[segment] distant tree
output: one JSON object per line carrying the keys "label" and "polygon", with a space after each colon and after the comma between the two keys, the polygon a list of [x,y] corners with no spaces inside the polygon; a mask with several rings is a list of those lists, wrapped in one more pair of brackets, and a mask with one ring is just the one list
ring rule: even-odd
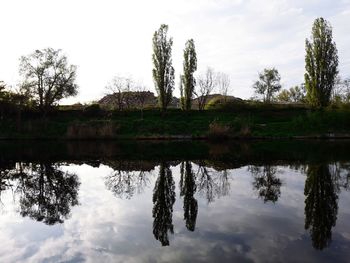
{"label": "distant tree", "polygon": [[209,67],[208,67],[205,72],[201,74],[198,78],[198,89],[196,90],[196,94],[198,101],[198,106],[199,110],[203,110],[206,104],[208,97],[217,85],[217,77],[213,69]]}
{"label": "distant tree", "polygon": [[273,68],[271,69],[266,69],[261,73],[259,73],[259,80],[254,83],[253,88],[255,89],[255,93],[263,96],[263,101],[267,103],[271,102],[273,98],[273,94],[279,91],[281,88],[280,80],[281,80],[280,74],[278,73],[277,69]]}
{"label": "distant tree", "polygon": [[286,89],[282,89],[280,93],[276,96],[277,101],[286,103],[291,102],[291,96],[290,91]]}
{"label": "distant tree", "polygon": [[183,75],[180,75],[179,87],[180,93],[180,107],[183,111],[185,108],[185,103],[184,90],[183,81],[184,83],[183,79]]}
{"label": "distant tree", "polygon": [[125,78],[124,83],[124,92],[123,99],[124,97],[124,102],[126,109],[130,109],[131,108],[132,100],[132,91],[134,90],[134,86],[135,86],[134,82],[132,78],[128,77],[129,78]]}
{"label": "distant tree", "polygon": [[76,65],[69,65],[67,58],[60,49],[56,50],[49,48],[41,50],[37,50],[30,55],[21,57],[20,68],[20,73],[23,77],[22,87],[27,90],[41,110],[45,110],[47,109],[64,98],[77,95],[78,87],[75,83],[76,79]]}
{"label": "distant tree", "polygon": [[2,81],[0,81],[0,100],[3,98],[5,89],[6,88],[6,84]]}
{"label": "distant tree", "polygon": [[141,112],[141,119],[143,119],[143,111],[146,100],[146,98],[145,94],[147,89],[145,88],[147,87],[142,84],[139,84],[134,87],[135,91],[136,99],[140,108]]}
{"label": "distant tree", "polygon": [[314,22],[312,29],[311,40],[306,39],[306,46],[305,67],[306,71],[305,76],[305,85],[307,92],[307,99],[310,104],[315,107],[324,107],[329,105],[331,96],[335,83],[338,72],[338,58],[336,45],[332,38],[332,28],[328,21],[327,21],[322,18],[317,18]]}
{"label": "distant tree", "polygon": [[305,101],[305,93],[302,87],[296,86],[295,87],[291,87],[289,90],[285,89],[281,90],[281,92],[276,96],[277,101],[282,102],[286,102],[301,103]]}
{"label": "distant tree", "polygon": [[349,103],[350,101],[350,78],[345,79],[342,83],[343,85],[344,102]]}
{"label": "distant tree", "polygon": [[189,39],[186,43],[184,51],[183,72],[184,72],[182,77],[181,80],[183,83],[183,90],[184,110],[190,110],[195,87],[196,86],[196,82],[195,78],[193,74],[197,69],[197,59],[196,55],[195,46],[193,39]]}
{"label": "distant tree", "polygon": [[174,69],[172,65],[172,59],[171,55],[173,42],[172,38],[167,39],[168,25],[162,24],[158,30],[154,33],[153,40],[153,53],[152,57],[154,66],[153,71],[153,78],[158,96],[159,107],[161,108],[161,111],[165,111],[172,99],[172,92],[174,88]]}
{"label": "distant tree", "polygon": [[224,99],[224,102],[226,102],[227,98],[228,90],[230,86],[230,80],[229,75],[222,72],[219,72],[217,75],[217,82],[220,94],[223,95]]}
{"label": "distant tree", "polygon": [[303,85],[291,87],[289,90],[291,98],[291,101],[297,103],[301,103],[305,102],[305,95],[306,97],[305,90],[305,86],[302,84]]}
{"label": "distant tree", "polygon": [[114,107],[120,111],[124,109],[125,107],[128,108],[130,107],[130,92],[132,88],[133,82],[134,81],[130,78],[117,76],[112,79],[112,80],[106,87],[108,94],[112,97],[113,101]]}

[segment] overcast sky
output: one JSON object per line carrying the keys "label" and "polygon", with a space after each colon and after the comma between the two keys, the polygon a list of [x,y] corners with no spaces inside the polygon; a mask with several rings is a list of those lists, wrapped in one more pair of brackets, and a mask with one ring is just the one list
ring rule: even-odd
{"label": "overcast sky", "polygon": [[[98,99],[105,94],[105,85],[116,75],[126,75],[144,83],[150,90],[154,91],[152,76],[152,36],[162,23],[169,24],[169,34],[174,39],[173,56],[177,84],[179,75],[182,71],[182,60],[184,44],[189,37],[195,40],[198,59],[198,72],[202,71],[208,66],[231,75],[231,94],[243,98],[249,98],[253,95],[252,85],[259,71],[266,67],[275,67],[279,70],[284,88],[299,84],[303,81],[305,38],[309,37],[314,19],[321,16],[328,20],[333,27],[333,36],[338,48],[341,76],[350,78],[350,0],[180,0],[173,1],[161,0],[94,0],[12,0],[0,2],[1,47],[0,52],[0,79],[14,86],[19,80],[18,71],[19,57],[30,53],[37,49],[49,47],[62,50],[69,57],[69,62],[78,66],[79,95],[73,99],[65,100],[64,103],[87,102]],[[175,94],[179,93],[176,85]]]}

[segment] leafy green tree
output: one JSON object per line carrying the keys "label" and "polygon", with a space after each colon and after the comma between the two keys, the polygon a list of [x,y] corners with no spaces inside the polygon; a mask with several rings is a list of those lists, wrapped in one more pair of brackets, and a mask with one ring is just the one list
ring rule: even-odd
{"label": "leafy green tree", "polygon": [[271,69],[266,69],[261,73],[259,73],[259,80],[254,83],[253,88],[255,89],[255,93],[263,96],[263,101],[267,103],[271,102],[273,98],[273,94],[279,91],[281,88],[280,80],[281,80],[280,74],[278,73],[277,69],[273,68]]}
{"label": "leafy green tree", "polygon": [[291,95],[289,90],[285,89],[283,89],[277,96],[277,98],[276,96],[277,101],[287,103],[291,101]]}
{"label": "leafy green tree", "polygon": [[291,87],[289,90],[285,89],[281,90],[281,92],[276,96],[277,101],[282,102],[302,103],[305,101],[305,92],[303,88],[304,87],[294,86],[296,87]]}
{"label": "leafy green tree", "polygon": [[328,21],[322,18],[317,18],[314,22],[312,29],[311,40],[306,39],[306,47],[305,66],[306,72],[304,76],[305,78],[305,85],[307,92],[307,99],[310,104],[315,107],[324,107],[329,105],[331,96],[335,83],[338,72],[338,60],[337,49],[332,37],[332,28]]}
{"label": "leafy green tree", "polygon": [[344,80],[342,84],[343,84],[344,100],[344,102],[349,103],[350,101],[350,78],[348,78]]}
{"label": "leafy green tree", "polygon": [[167,107],[171,101],[172,97],[172,92],[174,88],[174,69],[172,65],[172,46],[173,42],[172,38],[167,38],[168,26],[163,23],[158,30],[159,31],[155,31],[153,38],[153,53],[152,57],[154,66],[153,71],[153,78],[155,85],[156,90],[158,94],[158,100],[161,111],[165,111]]}
{"label": "leafy green tree", "polygon": [[69,65],[67,58],[60,49],[56,50],[49,48],[41,50],[37,50],[30,55],[21,57],[20,68],[20,73],[23,77],[22,87],[32,96],[34,100],[41,110],[46,110],[53,105],[62,99],[71,96],[75,96],[78,91],[78,85],[75,84],[76,78],[76,65]]}
{"label": "leafy green tree", "polygon": [[195,49],[195,45],[193,39],[189,39],[186,43],[184,51],[183,74],[181,80],[183,83],[183,92],[184,110],[189,110],[191,109],[191,105],[192,99],[194,93],[194,89],[196,85],[196,81],[194,76],[193,75],[194,73],[197,69],[197,58]]}
{"label": "leafy green tree", "polygon": [[301,103],[305,102],[305,88],[303,84],[300,86],[296,86],[292,87],[289,89],[291,100],[292,102]]}
{"label": "leafy green tree", "polygon": [[180,107],[183,111],[185,108],[185,101],[184,90],[183,81],[184,83],[183,79],[183,75],[180,75],[179,87],[180,93]]}

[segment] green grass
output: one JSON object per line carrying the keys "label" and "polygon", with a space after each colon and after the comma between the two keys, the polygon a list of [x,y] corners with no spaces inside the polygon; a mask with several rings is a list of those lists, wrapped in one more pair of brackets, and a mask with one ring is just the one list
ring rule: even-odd
{"label": "green grass", "polygon": [[107,123],[111,123],[117,127],[115,137],[120,138],[182,136],[191,136],[206,137],[209,133],[209,127],[211,123],[215,123],[219,126],[228,127],[229,137],[242,136],[242,130],[249,131],[249,136],[258,137],[284,137],[299,136],[322,135],[331,133],[340,134],[350,133],[350,109],[332,109],[317,111],[301,107],[289,107],[258,105],[253,107],[235,110],[229,109],[184,112],[180,110],[169,110],[163,114],[156,110],[145,110],[142,119],[140,111],[108,112],[109,111],[88,112],[73,110],[57,111],[52,113],[44,119],[37,114],[24,112],[20,123],[16,116],[0,120],[0,137],[5,138],[66,138],[67,128],[75,123],[85,124],[97,128]]}

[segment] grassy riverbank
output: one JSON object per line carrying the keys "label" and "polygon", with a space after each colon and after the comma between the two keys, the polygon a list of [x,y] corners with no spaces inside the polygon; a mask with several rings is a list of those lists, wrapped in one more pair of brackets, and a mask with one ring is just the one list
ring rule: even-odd
{"label": "grassy riverbank", "polygon": [[140,111],[131,111],[115,112],[98,110],[88,111],[61,110],[50,113],[44,119],[40,114],[33,112],[24,112],[2,120],[0,124],[0,138],[5,139],[145,139],[198,138],[210,138],[214,139],[237,138],[274,138],[344,136],[350,136],[350,109],[329,109],[321,111],[312,110],[304,107],[273,105],[262,105],[241,109],[213,110],[184,112],[180,110],[170,110],[163,114],[156,110],[145,110],[142,115]]}

